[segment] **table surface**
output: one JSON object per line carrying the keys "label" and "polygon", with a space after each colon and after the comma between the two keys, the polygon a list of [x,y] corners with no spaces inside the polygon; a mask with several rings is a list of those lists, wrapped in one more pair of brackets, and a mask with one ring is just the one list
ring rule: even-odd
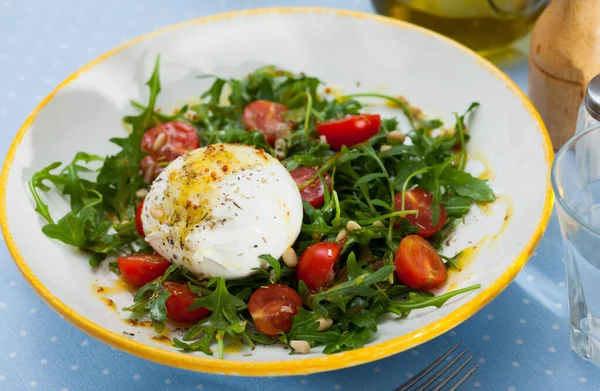
{"label": "table surface", "polygon": [[[34,293],[21,276],[2,242],[0,247],[0,389],[15,390],[193,390],[391,390],[418,371],[459,340],[481,366],[463,389],[468,390],[596,390],[600,381],[600,369],[576,356],[569,348],[567,291],[561,240],[557,221],[554,215],[543,239],[526,268],[499,297],[462,325],[430,342],[409,351],[365,365],[317,375],[278,378],[235,378],[180,370],[146,361],[116,350],[84,334],[55,313]],[[236,9],[291,5],[327,6],[373,12],[370,0],[293,1],[287,0],[161,0],[120,2],[116,0],[77,0],[34,1],[0,0],[0,160],[4,156],[13,137],[26,117],[51,89],[76,69],[110,48],[148,31],[194,17]],[[526,89],[527,71],[526,62],[522,57],[502,67],[522,88]]]}

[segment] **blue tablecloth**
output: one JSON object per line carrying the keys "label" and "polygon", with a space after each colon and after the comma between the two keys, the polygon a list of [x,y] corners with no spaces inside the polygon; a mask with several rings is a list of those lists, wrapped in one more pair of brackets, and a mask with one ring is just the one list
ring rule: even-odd
{"label": "blue tablecloth", "polygon": [[[560,233],[554,216],[538,249],[523,272],[499,297],[469,320],[452,331],[410,351],[366,365],[317,375],[280,378],[240,378],[209,375],[180,370],[145,361],[113,349],[79,331],[47,307],[25,282],[14,265],[4,245],[0,243],[0,390],[11,390],[278,390],[391,390],[425,366],[457,341],[462,340],[481,367],[463,389],[496,391],[535,390],[600,390],[600,369],[574,355],[569,349],[567,294]],[[183,20],[228,10],[279,5],[318,5],[374,12],[369,0],[294,1],[290,0],[168,0],[129,1],[107,0],[58,0],[50,1],[0,0],[0,159],[4,156],[13,137],[22,123],[38,102],[59,82],[80,66],[114,46],[148,31]],[[520,61],[504,68],[522,87],[526,87],[526,62]]]}

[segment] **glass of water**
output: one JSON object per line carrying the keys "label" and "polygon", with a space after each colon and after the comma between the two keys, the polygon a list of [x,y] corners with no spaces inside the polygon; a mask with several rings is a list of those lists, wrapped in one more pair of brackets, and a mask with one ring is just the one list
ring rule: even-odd
{"label": "glass of water", "polygon": [[552,170],[552,183],[557,201],[557,211],[564,241],[565,255],[568,283],[570,318],[570,337],[572,349],[581,356],[600,365],[600,124],[589,128],[570,139],[556,155]]}

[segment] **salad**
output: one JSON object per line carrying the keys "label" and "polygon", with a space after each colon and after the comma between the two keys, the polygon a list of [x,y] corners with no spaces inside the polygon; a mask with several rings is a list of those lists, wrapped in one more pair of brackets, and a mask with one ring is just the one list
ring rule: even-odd
{"label": "salad", "polygon": [[[260,68],[240,79],[215,78],[210,88],[197,101],[165,114],[155,106],[160,89],[159,58],[147,84],[150,93],[148,103],[131,102],[138,114],[123,118],[129,135],[109,140],[120,148],[118,153],[107,157],[80,152],[66,165],[56,161],[33,175],[28,184],[38,213],[45,221],[43,234],[87,253],[91,268],[109,261],[110,269],[137,289],[132,304],[125,309],[135,318],[149,316],[156,331],[163,332],[167,319],[186,325],[183,337],[172,342],[183,351],[199,351],[222,358],[227,343],[288,345],[296,353],[306,353],[319,345],[328,354],[359,348],[370,341],[381,316],[390,313],[401,319],[414,310],[432,306],[439,307],[454,296],[477,289],[479,284],[436,296],[431,291],[442,286],[451,270],[460,270],[459,255],[448,257],[438,251],[474,203],[492,202],[496,197],[485,181],[465,172],[468,136],[464,118],[479,105],[474,103],[447,129],[440,120],[427,118],[403,99],[378,93],[364,93],[334,97],[319,79],[269,66]],[[380,99],[406,118],[408,126],[401,130],[397,119],[370,113],[361,98]],[[69,199],[71,211],[55,221],[42,193],[56,190]]]}

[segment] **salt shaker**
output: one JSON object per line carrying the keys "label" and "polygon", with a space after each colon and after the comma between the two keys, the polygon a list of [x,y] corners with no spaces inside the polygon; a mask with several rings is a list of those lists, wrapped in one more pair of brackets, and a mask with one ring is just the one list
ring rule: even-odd
{"label": "salt shaker", "polygon": [[588,84],[585,97],[581,105],[580,105],[575,133],[580,133],[592,126],[600,124],[600,74],[594,77]]}

